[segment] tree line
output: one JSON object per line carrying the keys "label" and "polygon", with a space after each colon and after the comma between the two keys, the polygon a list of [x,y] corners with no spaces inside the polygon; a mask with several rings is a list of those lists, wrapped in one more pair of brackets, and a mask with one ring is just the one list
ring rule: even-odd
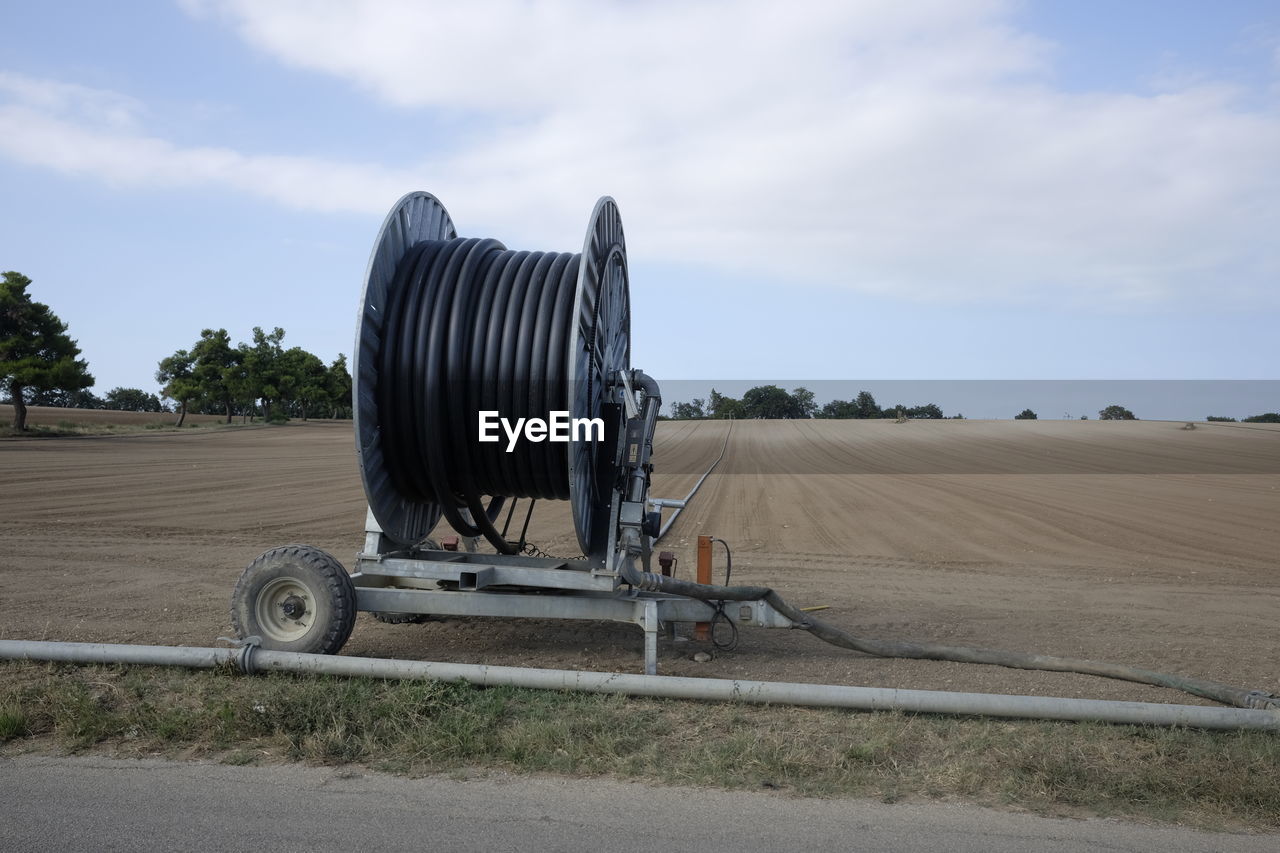
{"label": "tree line", "polygon": [[[861,391],[853,400],[833,400],[820,407],[815,402],[813,392],[801,386],[789,392],[775,384],[752,387],[740,400],[721,394],[713,388],[707,398],[695,398],[687,402],[673,402],[670,407],[672,420],[709,419],[884,419],[943,419],[947,417],[938,405],[931,403],[916,406],[896,405],[882,408],[869,391]],[[1098,420],[1139,420],[1131,410],[1121,404],[1111,404],[1098,411]],[[1280,423],[1280,413],[1266,413],[1241,419],[1247,423]],[[1012,416],[1016,420],[1037,420],[1039,415],[1029,407]],[[1210,416],[1205,419],[1211,422],[1236,422],[1234,417]],[[955,414],[950,419],[964,419],[963,414]],[[1080,420],[1088,420],[1088,415],[1081,415]]]}
{"label": "tree line", "polygon": [[[1099,420],[1139,420],[1130,409],[1118,404],[1111,404],[1099,411],[1098,416]],[[1280,413],[1266,413],[1243,418],[1244,423],[1280,423]],[[1037,413],[1028,408],[1013,417],[1015,419],[1038,419]],[[1206,422],[1237,422],[1237,418],[1211,415],[1206,417]],[[1088,415],[1081,415],[1080,420],[1088,420]]]}
{"label": "tree line", "polygon": [[[1243,418],[1240,422],[1249,423],[1280,423],[1280,413],[1274,412],[1270,412]],[[1205,419],[1210,422],[1237,422],[1237,418],[1224,416],[1209,416]]]}
{"label": "tree line", "polygon": [[292,417],[350,418],[352,382],[344,354],[327,365],[317,356],[299,347],[283,348],[285,331],[277,326],[269,333],[255,326],[251,341],[233,344],[226,329],[204,329],[193,346],[161,359],[156,374],[160,395],[137,388],[113,388],[102,398],[91,392],[95,380],[65,324],[48,306],[33,299],[29,277],[9,270],[0,277],[0,401],[14,406],[14,430],[26,430],[27,405],[156,412],[170,410],[161,397],[174,401],[180,426],[188,412],[225,415],[228,423],[235,417],[261,416],[268,421],[282,421]]}
{"label": "tree line", "polygon": [[[260,415],[270,422],[296,417],[351,418],[352,380],[342,353],[328,366],[319,357],[299,347],[283,348],[285,331],[277,326],[269,333],[255,326],[251,341],[233,345],[226,329],[204,329],[195,344],[160,360],[155,379],[162,385],[161,395],[175,402],[180,426],[188,412],[225,415],[227,419]],[[27,405],[136,411],[164,411],[169,408],[158,395],[136,388],[113,388],[102,399],[90,392],[94,379],[75,341],[67,333],[67,327],[47,305],[34,300],[28,290],[32,280],[20,273],[6,270],[0,278],[0,402],[14,406],[14,429],[26,430]],[[911,418],[940,419],[945,416],[937,404],[879,406],[870,392],[862,391],[852,400],[833,400],[819,407],[812,391],[800,386],[789,392],[775,384],[752,387],[739,399],[711,390],[709,397],[670,405],[673,419],[718,418],[806,419]],[[1101,420],[1137,420],[1133,412],[1120,405],[1109,405],[1098,413]],[[1280,413],[1271,412],[1242,419],[1254,423],[1280,423]],[[1029,407],[1016,415],[1014,419],[1038,419]],[[1208,416],[1207,421],[1235,421],[1232,417]]]}
{"label": "tree line", "polygon": [[[1098,420],[1139,420],[1132,411],[1120,404],[1111,404],[1098,411]],[[1029,408],[1023,410],[1018,414],[1014,415],[1013,420],[1038,420],[1038,414]],[[1088,420],[1088,415],[1081,415],[1079,420]]]}
{"label": "tree line", "polygon": [[352,379],[343,353],[327,366],[319,357],[300,347],[283,348],[285,330],[276,326],[270,333],[254,326],[251,341],[233,345],[226,329],[204,329],[195,343],[189,349],[181,349],[161,360],[155,376],[164,396],[176,402],[179,426],[188,412],[225,415],[227,424],[237,415],[246,418],[259,413],[267,422],[281,422],[293,417],[351,418]]}
{"label": "tree line", "polygon": [[[869,391],[862,390],[851,400],[833,400],[819,407],[812,392],[801,386],[790,392],[776,385],[764,385],[751,388],[739,399],[720,394],[713,387],[708,398],[696,398],[688,402],[671,403],[671,420],[700,419],[808,419],[947,419],[941,407],[933,403],[910,406],[900,403],[882,408]],[[1099,411],[1098,416],[1100,420],[1137,420],[1133,412],[1124,406],[1112,404]],[[1012,417],[1017,420],[1038,420],[1038,414],[1028,407]],[[958,412],[949,419],[965,419]]]}
{"label": "tree line", "polygon": [[[893,407],[882,408],[870,392],[862,391],[852,400],[833,400],[819,407],[815,401],[813,392],[803,387],[798,387],[789,392],[777,385],[764,385],[751,388],[739,399],[721,394],[713,388],[707,398],[695,398],[688,402],[671,403],[671,418],[676,420],[699,419],[809,419],[907,418],[940,419],[945,417],[941,408],[933,403],[909,406],[900,403]],[[964,415],[956,415],[960,420]]]}
{"label": "tree line", "polygon": [[111,410],[141,412],[165,412],[173,409],[157,395],[137,388],[115,387],[101,398],[88,389],[70,390],[63,389],[30,390],[26,401],[29,405],[96,410]]}

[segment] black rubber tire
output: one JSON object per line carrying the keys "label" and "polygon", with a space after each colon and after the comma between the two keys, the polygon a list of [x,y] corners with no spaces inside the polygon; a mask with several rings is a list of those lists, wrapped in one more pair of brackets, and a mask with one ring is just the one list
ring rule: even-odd
{"label": "black rubber tire", "polygon": [[[288,545],[266,551],[245,569],[236,585],[231,597],[231,622],[239,637],[259,636],[262,641],[261,647],[268,650],[326,654],[336,654],[349,638],[356,619],[356,592],[350,576],[342,565],[328,553],[307,545]],[[260,599],[271,590],[289,587],[289,580],[310,592],[306,615],[311,617],[309,626],[296,638],[284,639],[260,618]]]}

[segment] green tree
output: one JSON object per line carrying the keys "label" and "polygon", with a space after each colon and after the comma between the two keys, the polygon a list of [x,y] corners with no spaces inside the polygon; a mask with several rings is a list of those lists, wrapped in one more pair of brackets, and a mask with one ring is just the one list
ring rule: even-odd
{"label": "green tree", "polygon": [[1031,409],[1027,408],[1018,414],[1014,416],[1014,419],[1020,419],[1031,420],[1038,419],[1038,415]]}
{"label": "green tree", "polygon": [[710,393],[707,405],[707,412],[710,417],[718,419],[742,419],[746,417],[746,411],[742,401],[719,393],[713,388]]}
{"label": "green tree", "polygon": [[854,401],[857,413],[854,417],[863,418],[877,418],[881,417],[883,413],[870,392],[863,390],[857,396]]}
{"label": "green tree", "polygon": [[798,387],[791,392],[791,395],[797,418],[812,418],[819,409],[814,399],[814,393],[806,388],[802,387]]}
{"label": "green tree", "polygon": [[695,398],[690,402],[675,402],[671,404],[672,418],[677,420],[700,419],[705,417],[704,407],[705,401],[699,398]]}
{"label": "green tree", "polygon": [[163,408],[160,400],[156,395],[137,388],[129,388],[117,387],[110,390],[104,399],[104,408],[112,410],[139,412],[162,412]]}
{"label": "green tree", "polygon": [[234,408],[242,415],[242,422],[255,415],[257,408],[257,395],[254,383],[244,359],[249,347],[242,343],[236,346],[236,358],[234,363],[224,374],[228,389],[232,397]]}
{"label": "green tree", "polygon": [[1271,412],[1243,418],[1243,422],[1250,423],[1280,423],[1280,413]]}
{"label": "green tree", "polygon": [[293,347],[284,353],[282,359],[282,371],[285,392],[289,400],[295,403],[295,408],[305,422],[308,418],[310,408],[320,407],[321,411],[326,411],[329,403],[327,384],[327,369],[319,357],[299,347]]}
{"label": "green tree", "polygon": [[1137,420],[1132,411],[1120,405],[1113,404],[1099,411],[1099,420]]}
{"label": "green tree", "polygon": [[713,418],[719,418],[724,417],[720,412],[727,397],[719,393],[716,389],[712,388],[709,396],[706,411],[708,415]]}
{"label": "green tree", "polygon": [[801,387],[790,393],[776,385],[755,386],[745,393],[741,401],[747,417],[769,419],[803,419],[812,417],[817,410],[813,392]]}
{"label": "green tree", "polygon": [[199,398],[209,407],[217,406],[225,415],[226,423],[231,423],[233,415],[233,406],[236,397],[234,389],[239,352],[232,346],[230,337],[225,329],[204,329],[190,352],[193,362],[193,378],[197,386]]}
{"label": "green tree", "polygon": [[906,416],[913,419],[942,419],[944,416],[940,407],[932,403],[911,407],[905,410]]}
{"label": "green tree", "polygon": [[94,410],[100,410],[105,408],[104,401],[89,390],[85,389],[73,390],[51,389],[31,393],[29,402],[33,405]]}
{"label": "green tree", "polygon": [[245,370],[237,376],[237,386],[240,394],[246,394],[255,404],[260,400],[264,419],[287,419],[283,411],[273,412],[273,405],[288,397],[292,390],[292,381],[285,371],[282,343],[286,331],[276,326],[270,334],[264,332],[261,327],[253,327],[253,344],[241,343],[238,347],[240,362]]}
{"label": "green tree", "polygon": [[27,408],[25,400],[28,394],[56,390],[72,392],[91,387],[94,381],[75,341],[67,335],[67,325],[58,318],[47,305],[34,301],[27,290],[32,280],[16,271],[6,271],[0,284],[0,383],[8,392],[15,412],[13,426],[16,431],[26,431]]}
{"label": "green tree", "polygon": [[[881,409],[870,392],[864,390],[859,393],[853,401],[833,400],[822,407],[816,416],[825,418],[856,419],[879,418],[886,415]],[[796,389],[800,391],[805,389]]]}
{"label": "green tree", "polygon": [[778,419],[791,418],[795,416],[795,402],[789,393],[777,385],[765,385],[751,388],[743,396],[742,403],[748,418]]}
{"label": "green tree", "polygon": [[352,418],[352,378],[348,368],[345,354],[340,354],[328,368],[326,380],[326,387],[333,418]]}
{"label": "green tree", "polygon": [[853,419],[859,417],[856,402],[844,400],[832,400],[825,404],[815,415],[820,418],[833,419]]}
{"label": "green tree", "polygon": [[194,374],[194,358],[188,350],[180,350],[160,361],[155,376],[156,381],[162,386],[161,395],[178,402],[178,416],[175,424],[180,428],[185,420],[190,402],[200,396],[200,386]]}

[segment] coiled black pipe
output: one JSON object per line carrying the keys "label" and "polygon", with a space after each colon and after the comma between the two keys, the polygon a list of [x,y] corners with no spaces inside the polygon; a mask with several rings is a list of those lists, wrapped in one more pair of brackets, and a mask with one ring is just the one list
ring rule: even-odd
{"label": "coiled black pipe", "polygon": [[396,268],[379,352],[378,409],[387,468],[398,491],[407,499],[438,504],[449,523],[463,536],[483,536],[502,553],[516,553],[519,544],[507,541],[494,523],[508,498],[569,499],[567,443],[521,441],[508,453],[505,434],[496,443],[478,441],[478,412],[495,411],[513,423],[518,418],[549,418],[549,412],[568,410],[568,363],[571,326],[581,255],[568,253],[511,251],[494,239],[460,238],[422,241],[408,250]]}

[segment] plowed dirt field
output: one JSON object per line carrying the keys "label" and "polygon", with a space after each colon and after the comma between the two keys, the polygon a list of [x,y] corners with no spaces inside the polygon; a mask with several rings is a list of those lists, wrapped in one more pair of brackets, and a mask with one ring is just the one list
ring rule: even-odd
{"label": "plowed dirt field", "polygon": [[[864,636],[941,641],[1118,661],[1280,693],[1280,428],[1202,424],[1193,431],[1165,422],[755,421],[735,424],[724,460],[660,547],[678,552],[681,576],[691,577],[696,534],[712,533],[734,544],[734,582],[771,585],[800,606],[827,605],[823,617]],[[350,423],[317,422],[284,426],[114,436],[0,440],[0,636],[5,638],[208,645],[229,632],[228,597],[243,566],[268,547],[302,541],[326,549],[347,564],[362,542],[364,507]],[[879,660],[826,646],[803,632],[744,630],[738,650],[695,664],[687,644],[664,645],[660,666],[663,673],[1182,702],[1196,701],[1172,691],[1087,677],[935,662]],[[639,671],[642,633],[632,625],[466,620],[390,627],[362,614],[344,653],[551,667]],[[721,450],[727,422],[668,422],[659,424],[654,494],[680,497]],[[551,553],[577,553],[565,504],[539,504],[529,538]]]}

